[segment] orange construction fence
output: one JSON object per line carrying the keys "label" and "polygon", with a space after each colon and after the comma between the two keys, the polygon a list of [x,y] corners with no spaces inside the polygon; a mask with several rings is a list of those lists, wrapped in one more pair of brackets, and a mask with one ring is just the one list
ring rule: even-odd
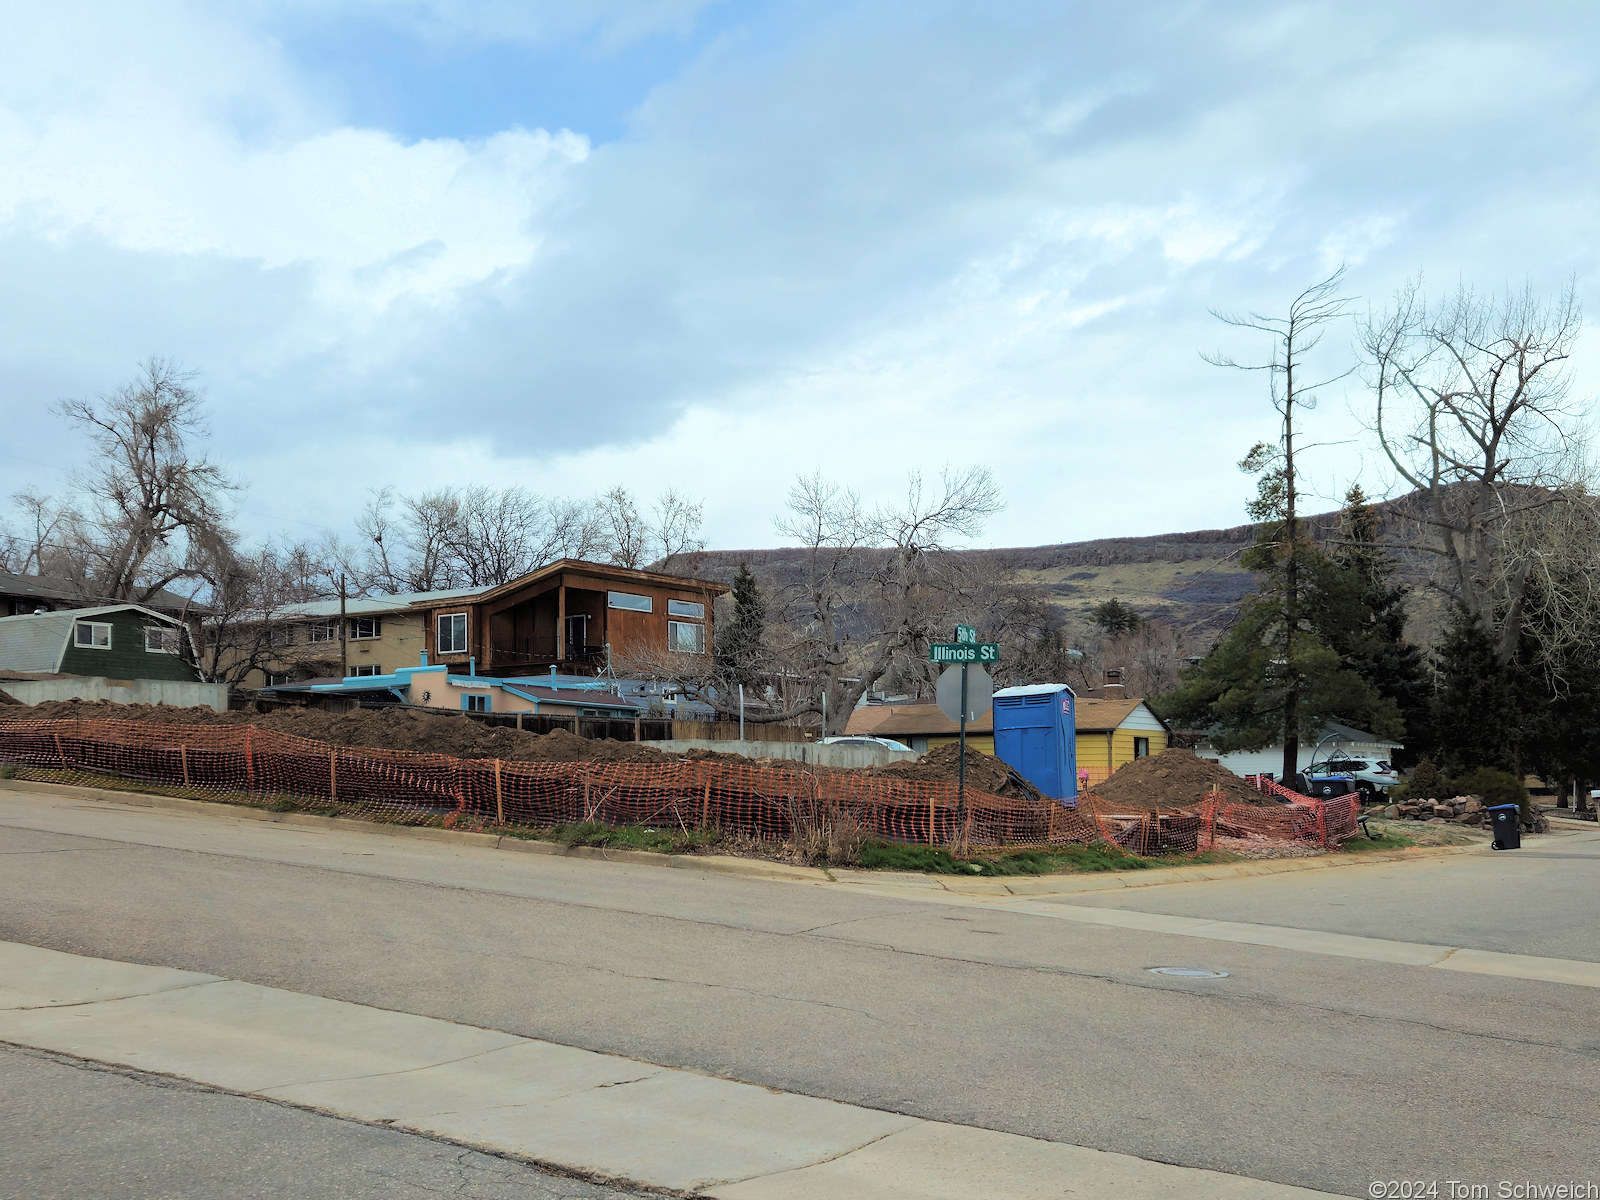
{"label": "orange construction fence", "polygon": [[184,725],[132,720],[0,719],[0,762],[104,785],[108,776],[260,805],[284,798],[325,803],[348,815],[388,821],[470,828],[509,826],[544,828],[582,821],[688,830],[711,828],[776,842],[791,841],[846,813],[867,837],[959,850],[1035,847],[1108,841],[1140,854],[1203,850],[1233,840],[1334,845],[1354,831],[1354,818],[1330,803],[1287,794],[1287,803],[1261,807],[1224,803],[1219,793],[1195,807],[1159,813],[1123,810],[1087,793],[1073,806],[1050,800],[1022,801],[968,789],[962,804],[954,784],[792,764],[681,758],[660,762],[533,762],[480,759],[327,744],[250,725]]}

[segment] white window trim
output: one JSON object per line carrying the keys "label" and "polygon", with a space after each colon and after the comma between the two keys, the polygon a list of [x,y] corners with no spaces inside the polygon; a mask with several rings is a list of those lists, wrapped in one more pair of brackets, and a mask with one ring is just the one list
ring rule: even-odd
{"label": "white window trim", "polygon": [[[435,637],[435,651],[439,654],[467,654],[470,645],[469,632],[469,621],[467,612],[455,612],[457,613],[438,614],[436,618]],[[461,643],[459,648],[445,649],[442,634],[444,623],[448,621],[453,624],[458,617],[461,623]]]}
{"label": "white window trim", "polygon": [[[76,648],[107,650],[112,649],[112,624],[108,622],[77,620],[74,625],[74,644]],[[78,631],[86,627],[90,630],[90,641],[86,643],[80,640],[78,636]],[[96,631],[105,630],[105,641],[103,645],[95,641]]]}
{"label": "white window trim", "polygon": [[[648,595],[607,590],[607,608],[623,611],[646,613],[654,613],[653,597]],[[624,597],[631,600],[644,601],[643,606],[616,602],[618,597]]]}
{"label": "white window trim", "polygon": [[360,678],[379,676],[383,674],[381,668],[374,664],[360,664],[351,667],[351,677]]}
{"label": "white window trim", "polygon": [[[705,606],[703,602],[677,599],[669,599],[667,603],[667,616],[685,618],[694,621],[704,622],[705,616]],[[675,606],[679,606],[690,611],[675,611]]]}
{"label": "white window trim", "polygon": [[[377,615],[367,616],[348,616],[347,621],[347,638],[352,641],[365,641],[376,640],[382,637],[382,617]],[[360,622],[373,622],[374,631],[370,633],[360,633],[356,631]]]}
{"label": "white window trim", "polygon": [[[153,625],[144,627],[145,649],[147,653],[162,653],[172,655],[178,654],[182,648],[178,640],[180,635],[178,629]],[[150,643],[152,634],[158,635],[162,641],[170,637],[174,640],[175,645],[170,650],[165,644],[152,647]]]}
{"label": "white window trim", "polygon": [[338,618],[322,618],[308,623],[308,641],[315,643],[330,643],[339,641],[339,623]]}

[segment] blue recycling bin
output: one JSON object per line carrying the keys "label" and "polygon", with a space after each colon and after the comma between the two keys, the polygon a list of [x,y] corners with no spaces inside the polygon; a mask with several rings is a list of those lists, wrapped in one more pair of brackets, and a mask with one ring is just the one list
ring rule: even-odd
{"label": "blue recycling bin", "polygon": [[1493,835],[1493,850],[1520,849],[1520,806],[1516,804],[1504,804],[1486,807]]}
{"label": "blue recycling bin", "polygon": [[992,702],[995,754],[1046,795],[1075,807],[1078,792],[1074,695],[1068,685],[1040,684],[1007,688],[994,692]]}

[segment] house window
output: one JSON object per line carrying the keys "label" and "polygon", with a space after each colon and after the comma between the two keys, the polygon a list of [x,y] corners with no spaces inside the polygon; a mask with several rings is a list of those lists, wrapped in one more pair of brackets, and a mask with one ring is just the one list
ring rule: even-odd
{"label": "house window", "polygon": [[669,616],[693,618],[697,620],[703,620],[705,616],[705,607],[703,603],[669,599],[667,603]]}
{"label": "house window", "polygon": [[464,711],[485,713],[489,711],[489,695],[470,693],[462,695],[462,707]]}
{"label": "house window", "polygon": [[309,639],[312,643],[320,642],[330,642],[339,640],[339,622],[335,619],[314,621],[308,625]]}
{"label": "house window", "polygon": [[146,651],[154,653],[178,654],[180,649],[179,630],[160,626],[146,626],[143,631]]}
{"label": "house window", "polygon": [[292,645],[294,640],[293,636],[294,632],[293,625],[273,625],[269,630],[269,646],[279,647]]}
{"label": "house window", "polygon": [[1134,755],[1135,759],[1149,756],[1149,737],[1134,737]]}
{"label": "house window", "polygon": [[75,625],[75,643],[78,647],[110,649],[112,642],[112,627],[109,623],[78,621]]}
{"label": "house window", "polygon": [[349,619],[349,637],[353,640],[368,640],[380,637],[382,626],[380,617],[355,617]]}
{"label": "house window", "polygon": [[271,687],[283,686],[293,682],[293,674],[286,672],[269,672],[265,672],[266,686]]}
{"label": "house window", "polygon": [[651,596],[613,591],[607,593],[608,608],[629,610],[648,613],[653,611],[653,600]]}
{"label": "house window", "polygon": [[668,621],[668,649],[675,652],[700,654],[705,652],[705,628],[702,624],[680,621]]}
{"label": "house window", "polygon": [[463,653],[467,652],[467,613],[441,615],[437,620],[437,630],[436,649],[439,654]]}
{"label": "house window", "polygon": [[372,677],[381,675],[382,671],[380,667],[376,665],[358,665],[350,669],[350,677]]}

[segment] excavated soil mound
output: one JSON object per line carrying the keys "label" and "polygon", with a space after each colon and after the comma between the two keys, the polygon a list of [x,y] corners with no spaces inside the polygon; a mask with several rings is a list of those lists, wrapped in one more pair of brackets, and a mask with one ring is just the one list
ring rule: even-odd
{"label": "excavated soil mound", "polygon": [[[1006,798],[1037,802],[1045,800],[1042,793],[1015,770],[998,758],[968,747],[966,762],[966,782],[969,787]],[[958,744],[952,743],[940,746],[913,762],[890,764],[868,771],[875,775],[921,781],[954,784],[958,782],[960,766],[960,750]]]}
{"label": "excavated soil mound", "polygon": [[115,704],[110,702],[51,701],[28,708],[28,717],[97,720],[141,720],[190,725],[251,725],[334,745],[442,754],[462,758],[496,758],[507,761],[550,762],[665,762],[671,757],[645,743],[585,739],[562,729],[543,735],[487,725],[471,718],[406,709],[358,709],[340,714],[318,709],[280,709],[264,714],[247,711],[216,712],[207,708]]}
{"label": "excavated soil mound", "polygon": [[3,690],[0,690],[0,705],[12,705],[20,703],[13,698],[13,697]]}
{"label": "excavated soil mound", "polygon": [[[560,728],[545,735],[485,724],[467,717],[403,708],[355,709],[342,714],[314,708],[281,708],[265,714],[251,711],[217,712],[208,708],[119,704],[106,701],[50,701],[26,708],[26,716],[48,719],[133,720],[195,725],[252,725],[332,745],[442,754],[460,758],[531,762],[653,763],[688,758],[750,763],[746,757],[700,749],[673,756],[644,743],[586,739]],[[879,768],[853,769],[812,766],[788,760],[760,760],[765,767],[805,772],[863,774],[955,785],[959,774],[959,748],[954,744],[942,746],[915,762],[891,764]],[[970,748],[967,753],[967,782],[971,788],[1032,803],[1044,800],[1041,792],[1000,759]]]}
{"label": "excavated soil mound", "polygon": [[1260,791],[1227,768],[1199,758],[1189,749],[1170,748],[1156,755],[1138,759],[1115,772],[1103,783],[1094,789],[1096,795],[1111,804],[1145,810],[1167,810],[1199,805],[1211,789],[1221,789],[1227,802],[1267,807],[1276,806],[1279,802],[1271,795]]}

